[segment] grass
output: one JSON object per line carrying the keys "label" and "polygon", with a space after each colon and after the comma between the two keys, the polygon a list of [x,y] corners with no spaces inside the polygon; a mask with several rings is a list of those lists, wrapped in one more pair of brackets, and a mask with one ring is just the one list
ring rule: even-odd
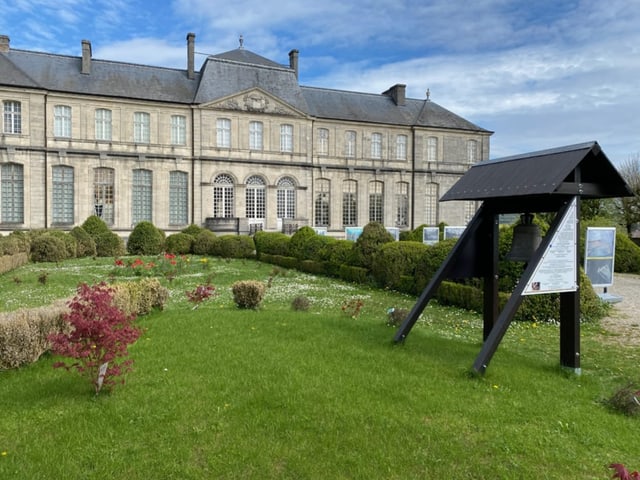
{"label": "grass", "polygon": [[[290,271],[286,272],[252,261],[211,260],[207,270],[193,267],[168,284],[172,293],[166,309],[138,319],[146,334],[130,349],[136,364],[125,385],[108,394],[92,395],[92,387],[78,376],[50,367],[55,359],[47,355],[31,366],[0,372],[0,478],[33,479],[289,479],[560,478],[610,479],[608,464],[616,461],[638,469],[637,419],[613,412],[602,402],[630,379],[637,379],[638,352],[612,345],[596,324],[582,327],[582,376],[560,370],[557,325],[512,324],[483,378],[468,373],[481,347],[482,323],[476,314],[430,304],[403,346],[392,345],[394,330],[385,325],[388,307],[410,308],[415,298]],[[46,304],[50,299],[71,296],[77,283],[107,280],[114,269],[112,259],[83,259],[59,265],[31,264],[1,277],[0,301],[5,309]],[[234,306],[229,287],[237,279],[269,280],[273,281],[260,311],[241,311]],[[193,311],[183,293],[210,277],[220,294]],[[343,314],[340,304],[351,298],[361,298],[365,305],[357,319]],[[292,311],[291,300],[302,293],[312,300],[308,312]],[[48,272],[46,284],[37,282],[43,271]]]}

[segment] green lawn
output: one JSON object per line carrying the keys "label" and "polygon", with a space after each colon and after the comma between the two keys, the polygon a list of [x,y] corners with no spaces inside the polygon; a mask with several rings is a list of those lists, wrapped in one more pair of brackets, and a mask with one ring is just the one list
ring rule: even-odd
{"label": "green lawn", "polygon": [[[512,324],[483,378],[470,375],[470,368],[481,347],[482,326],[478,315],[430,304],[403,346],[392,345],[394,330],[385,324],[388,307],[411,307],[415,298],[290,271],[274,276],[261,310],[247,312],[234,307],[229,286],[238,279],[268,280],[275,268],[252,261],[210,261],[207,270],[193,264],[168,285],[172,293],[166,309],[137,320],[146,332],[131,349],[135,369],[112,394],[92,395],[92,386],[75,374],[51,367],[55,359],[47,355],[33,365],[0,373],[0,479],[286,479],[577,478],[610,479],[609,463],[618,462],[640,469],[637,439],[638,419],[612,412],[602,402],[629,380],[636,380],[640,355],[635,350],[612,346],[596,325],[583,326],[581,376],[560,370],[558,327],[553,325]],[[72,296],[77,282],[108,280],[114,269],[112,259],[83,259],[59,265],[31,264],[1,277],[0,304],[5,310],[45,304],[55,298]],[[183,293],[210,278],[220,294],[193,311]],[[341,304],[350,298],[361,298],[365,305],[357,319],[343,314]],[[293,312],[290,301],[300,293],[310,298],[313,304],[308,312]],[[37,281],[46,272],[46,283]]]}

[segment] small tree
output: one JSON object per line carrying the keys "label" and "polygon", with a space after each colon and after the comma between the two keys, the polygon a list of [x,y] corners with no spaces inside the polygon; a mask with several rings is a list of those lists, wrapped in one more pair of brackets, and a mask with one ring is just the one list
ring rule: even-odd
{"label": "small tree", "polygon": [[640,153],[630,157],[620,165],[619,171],[635,196],[629,197],[620,198],[619,206],[622,218],[628,234],[630,234],[634,225],[640,223]]}
{"label": "small tree", "polygon": [[59,333],[48,336],[53,353],[75,360],[70,364],[61,361],[54,364],[54,368],[74,369],[89,380],[98,394],[103,386],[111,388],[117,383],[124,383],[122,376],[131,369],[132,360],[128,358],[128,346],[136,341],[141,334],[141,330],[132,325],[135,316],[126,314],[113,304],[113,290],[105,282],[92,286],[82,284],[78,286],[77,294],[69,303],[70,312],[63,314],[63,319],[71,325],[70,333]]}

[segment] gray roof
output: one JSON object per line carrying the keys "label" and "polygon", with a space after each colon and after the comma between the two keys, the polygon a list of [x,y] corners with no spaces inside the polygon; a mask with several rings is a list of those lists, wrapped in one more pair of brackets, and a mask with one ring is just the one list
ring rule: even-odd
{"label": "gray roof", "polygon": [[446,128],[491,133],[434,103],[428,100],[406,99],[405,105],[396,105],[390,95],[364,93],[300,86],[294,70],[241,48],[220,54],[209,56],[193,80],[189,80],[185,70],[92,59],[90,75],[81,73],[82,57],[68,56],[12,49],[0,55],[0,85],[41,89],[51,91],[85,95],[95,95],[154,101],[163,101],[188,105],[209,103],[257,87],[304,114],[325,119],[411,126]]}
{"label": "gray roof", "polygon": [[540,199],[544,197],[560,197],[570,195],[578,195],[585,198],[602,198],[628,196],[632,193],[626,183],[601,149],[596,141],[580,144],[567,146],[482,162],[473,165],[467,172],[441,199],[442,201],[453,200],[485,200],[498,199],[505,204],[524,199]]}

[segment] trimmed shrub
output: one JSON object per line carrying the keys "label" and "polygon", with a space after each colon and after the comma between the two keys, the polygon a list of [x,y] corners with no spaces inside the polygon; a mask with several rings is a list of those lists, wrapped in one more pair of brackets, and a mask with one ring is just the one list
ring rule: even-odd
{"label": "trimmed shrub", "polygon": [[356,255],[357,266],[362,266],[371,270],[375,260],[375,256],[382,245],[395,241],[394,237],[390,234],[382,224],[377,222],[369,222],[363,229],[362,233],[355,242],[354,251]]}
{"label": "trimmed shrub", "polygon": [[275,232],[257,231],[253,237],[258,258],[263,254],[277,255],[284,256],[289,256],[289,246],[291,237],[281,232]]}
{"label": "trimmed shrub", "polygon": [[29,262],[29,257],[28,253],[24,252],[20,252],[12,255],[4,255],[0,256],[0,274],[8,272],[17,268]]}
{"label": "trimmed shrub", "polygon": [[47,338],[49,335],[68,331],[67,323],[62,319],[62,314],[68,311],[65,300],[60,300],[49,306],[0,313],[0,370],[18,367],[22,365],[34,362],[52,346]]}
{"label": "trimmed shrub", "polygon": [[91,215],[93,216],[88,217],[85,221],[81,226],[94,240],[96,236],[103,234],[110,231],[110,230],[106,223],[99,217],[95,215]]}
{"label": "trimmed shrub", "polygon": [[411,231],[406,233],[401,239],[403,240],[410,241],[418,242],[422,243],[423,241],[423,231],[425,227],[429,227],[427,226],[429,225],[423,224]]}
{"label": "trimmed shrub", "polygon": [[220,236],[219,241],[215,243],[212,254],[224,258],[255,258],[255,245],[252,237],[247,235],[236,235],[230,234]]}
{"label": "trimmed shrub", "polygon": [[124,255],[126,252],[124,241],[123,239],[113,232],[109,231],[106,232],[93,237],[96,245],[96,256],[101,257],[116,257]]}
{"label": "trimmed shrub", "polygon": [[70,233],[57,230],[50,230],[46,233],[61,239],[65,246],[66,254],[67,254],[66,258],[76,258],[77,256],[78,245],[76,240],[74,236],[70,235]]}
{"label": "trimmed shrub", "polygon": [[39,234],[33,240],[31,246],[31,260],[34,262],[59,262],[68,258],[68,254],[65,243],[62,239],[57,236],[46,234]]}
{"label": "trimmed shrub", "polygon": [[177,254],[187,254],[191,252],[195,238],[191,235],[186,233],[175,233],[167,236],[165,243],[165,250],[170,253]]}
{"label": "trimmed shrub", "polygon": [[310,307],[311,303],[307,296],[302,295],[294,298],[292,302],[292,309],[295,311],[308,311]]}
{"label": "trimmed shrub", "polygon": [[74,237],[76,241],[77,247],[77,257],[81,258],[84,257],[92,257],[96,255],[96,244],[92,237],[81,227],[77,226],[70,231],[70,235]]}
{"label": "trimmed shrub", "polygon": [[399,290],[401,286],[405,284],[404,276],[414,277],[417,266],[428,247],[421,242],[405,241],[383,244],[375,256],[375,260],[372,266],[372,273],[377,284],[382,287]]}
{"label": "trimmed shrub", "polygon": [[635,244],[625,233],[618,232],[616,235],[616,245],[614,265],[615,272],[624,273],[640,273],[640,247]]}
{"label": "trimmed shrub", "polygon": [[248,309],[256,309],[262,301],[266,292],[266,286],[263,282],[250,280],[246,281],[238,281],[232,284],[232,291],[234,302],[239,308]]}
{"label": "trimmed shrub", "polygon": [[342,239],[338,240],[332,239],[334,240],[326,242],[320,253],[320,258],[324,260],[326,263],[325,267],[328,274],[336,277],[340,276],[340,269],[342,265],[350,265],[354,264],[354,242]]}
{"label": "trimmed shrub", "polygon": [[135,226],[128,239],[127,244],[127,251],[133,255],[158,255],[164,250],[164,234],[150,222],[146,221],[142,221]]}
{"label": "trimmed shrub", "polygon": [[143,278],[137,281],[118,283],[111,286],[114,292],[113,301],[114,305],[127,314],[136,316],[149,314],[153,309],[163,309],[169,296],[169,292],[166,288],[162,286],[157,278]]}
{"label": "trimmed shrub", "polygon": [[212,255],[216,248],[216,244],[219,242],[219,238],[217,237],[215,233],[209,230],[204,229],[195,237],[192,248],[194,254],[201,255]]}
{"label": "trimmed shrub", "polygon": [[297,230],[292,236],[289,243],[289,255],[302,260],[309,259],[313,259],[317,257],[319,251],[322,246],[322,242],[317,240],[321,237],[311,227],[305,226]]}
{"label": "trimmed shrub", "polygon": [[289,269],[297,269],[300,263],[298,259],[294,257],[289,257],[277,255],[266,254],[262,254],[259,261],[263,262],[268,263],[280,266]]}
{"label": "trimmed shrub", "polygon": [[433,245],[428,245],[416,268],[415,274],[416,278],[416,290],[419,292],[423,290],[434,275],[438,270],[448,255],[458,239],[448,239]]}
{"label": "trimmed shrub", "polygon": [[369,270],[365,268],[361,267],[354,266],[348,265],[341,265],[339,269],[338,277],[346,281],[355,283],[366,284],[370,283],[369,278]]}
{"label": "trimmed shrub", "polygon": [[181,233],[184,233],[190,235],[195,238],[199,234],[206,229],[203,228],[203,227],[193,224],[190,225],[181,230]]}
{"label": "trimmed shrub", "polygon": [[312,260],[300,260],[298,268],[302,271],[313,274],[320,275],[324,275],[326,270],[325,267],[325,262],[323,262]]}

